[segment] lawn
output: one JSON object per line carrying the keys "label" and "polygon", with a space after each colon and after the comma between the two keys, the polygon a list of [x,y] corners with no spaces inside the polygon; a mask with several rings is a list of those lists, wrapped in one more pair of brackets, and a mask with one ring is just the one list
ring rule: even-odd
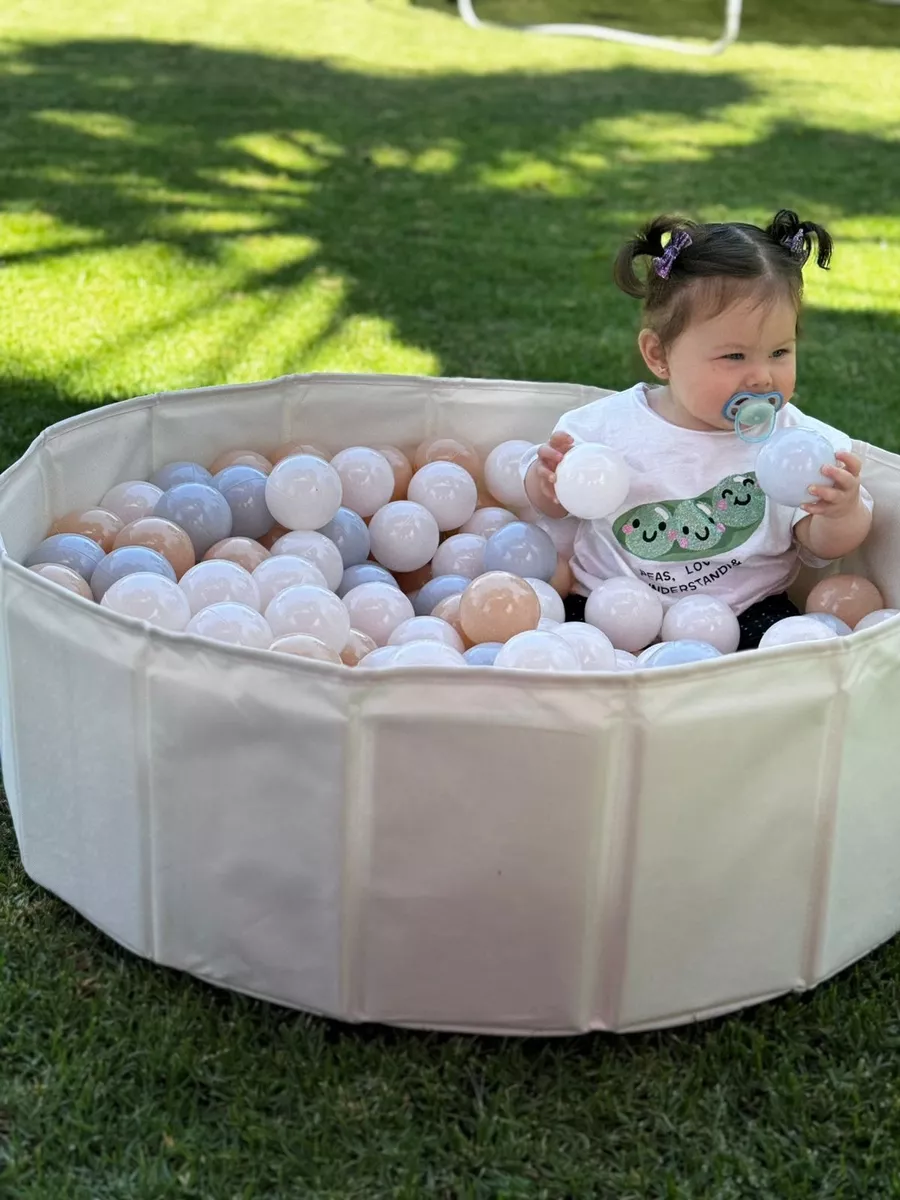
{"label": "lawn", "polygon": [[[749,0],[743,40],[718,60],[684,58],[591,42],[467,30],[442,0],[219,0],[150,5],[136,0],[5,0],[0,26],[0,460],[10,461],[44,425],[87,407],[136,394],[324,369],[579,380],[616,388],[635,381],[637,308],[610,283],[610,256],[636,224],[659,210],[762,221],[784,205],[831,227],[838,244],[832,272],[810,271],[798,393],[808,410],[869,440],[900,450],[900,414],[890,381],[900,375],[900,10],[862,0]],[[900,944],[889,945],[817,992],[683,1032],[528,1043],[347,1028],[220,992],[132,959],[23,876],[5,806],[0,832],[0,1195],[25,1200],[336,1198],[796,1198],[900,1196]],[[479,12],[496,20],[593,19],[661,32],[714,33],[720,8],[710,0],[674,6],[659,0],[482,0]]]}

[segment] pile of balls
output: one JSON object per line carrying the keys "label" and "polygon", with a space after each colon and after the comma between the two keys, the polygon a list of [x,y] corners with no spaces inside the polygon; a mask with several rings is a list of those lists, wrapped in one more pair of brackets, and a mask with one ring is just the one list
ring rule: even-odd
{"label": "pile of balls", "polygon": [[[226,452],[207,468],[195,462],[170,462],[147,480],[128,480],[110,489],[93,508],[63,515],[25,562],[37,575],[110,609],[170,631],[352,667],[491,666],[551,672],[608,672],[660,667],[733,653],[738,646],[738,621],[727,605],[711,597],[687,596],[664,612],[660,598],[649,586],[627,576],[603,582],[587,600],[586,622],[566,622],[563,601],[573,586],[569,564],[578,523],[574,516],[553,522],[530,508],[520,475],[523,456],[534,448],[527,441],[504,441],[482,461],[475,448],[455,438],[430,438],[410,458],[396,446],[353,446],[332,455],[313,445],[292,441],[267,456],[246,448]],[[828,639],[893,615],[870,582],[840,576],[811,598],[813,616],[782,621],[766,635],[767,641]],[[612,511],[628,491],[624,466],[602,448],[573,457],[570,508],[584,517]]]}

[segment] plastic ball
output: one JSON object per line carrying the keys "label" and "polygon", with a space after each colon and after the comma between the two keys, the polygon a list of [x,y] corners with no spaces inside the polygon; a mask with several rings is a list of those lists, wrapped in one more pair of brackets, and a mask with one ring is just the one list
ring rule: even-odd
{"label": "plastic ball", "polygon": [[471,581],[468,577],[460,575],[443,575],[434,578],[423,586],[418,592],[413,601],[416,616],[427,616],[431,615],[436,605],[448,597],[455,595],[461,595]]}
{"label": "plastic ball", "polygon": [[560,555],[557,560],[557,568],[549,582],[550,586],[564,599],[570,595],[574,586],[574,578],[569,561]]}
{"label": "plastic ball", "polygon": [[129,524],[122,529],[115,539],[115,549],[127,546],[145,546],[155,550],[170,562],[175,572],[176,578],[181,578],[196,562],[194,547],[187,533],[177,525],[170,521],[160,517],[145,517]]}
{"label": "plastic ball", "polygon": [[538,597],[541,609],[541,616],[559,624],[565,622],[565,609],[562,599],[549,583],[537,578],[526,577],[525,581],[533,588]]}
{"label": "plastic ball", "polygon": [[351,567],[345,570],[340,584],[336,593],[342,598],[355,588],[366,583],[383,583],[401,590],[394,576],[384,568],[372,562],[367,562]]}
{"label": "plastic ball", "polygon": [[[507,572],[490,572],[473,581],[459,599],[459,622],[465,636],[471,643],[494,642],[504,643],[520,633],[535,630],[541,618],[540,600],[533,588],[522,578]],[[438,605],[433,615],[443,615]]]}
{"label": "plastic ball", "polygon": [[283,526],[276,523],[269,532],[259,538],[259,542],[264,548],[270,552],[273,545],[282,537],[290,531]]}
{"label": "plastic ball", "polygon": [[269,649],[275,637],[267,622],[261,614],[248,606],[232,602],[224,602],[204,609],[192,617],[186,629],[187,633],[218,642],[257,649]]}
{"label": "plastic ball", "polygon": [[90,586],[83,576],[70,568],[58,563],[44,563],[31,567],[30,570],[41,577],[80,596],[85,599],[93,600],[93,594]]}
{"label": "plastic ball", "polygon": [[123,527],[123,522],[116,514],[103,509],[96,508],[87,510],[78,511],[67,514],[54,523],[50,534],[63,533],[80,534],[98,543],[105,553],[109,553],[114,547],[116,537]]}
{"label": "plastic ball", "polygon": [[432,640],[406,642],[396,647],[392,665],[397,668],[408,667],[465,667],[466,663],[461,651],[447,644]]}
{"label": "plastic ball", "polygon": [[539,620],[537,627],[538,631],[553,632],[557,630],[561,623],[558,621],[542,616]]}
{"label": "plastic ball", "polygon": [[415,594],[432,579],[432,567],[430,563],[417,570],[410,572],[396,572],[394,578],[401,591],[412,599]]}
{"label": "plastic ball", "polygon": [[431,616],[414,616],[396,627],[388,638],[388,645],[399,645],[416,641],[438,641],[452,647],[461,653],[465,647],[462,639],[452,625],[438,618]]}
{"label": "plastic ball", "polygon": [[163,492],[184,483],[200,483],[212,485],[213,479],[213,473],[199,463],[188,461],[175,461],[165,465],[152,474],[150,479],[151,483]]}
{"label": "plastic ball", "polygon": [[675,666],[722,657],[722,652],[710,643],[695,639],[680,639],[663,642],[647,662],[648,667],[655,669]]}
{"label": "plastic ball", "polygon": [[839,574],[824,578],[812,588],[807,599],[806,610],[807,614],[818,612],[833,614],[854,629],[862,618],[870,613],[885,607],[882,595],[878,588],[864,577],[848,574]]}
{"label": "plastic ball", "polygon": [[270,557],[270,551],[264,548],[258,541],[242,537],[231,537],[218,542],[209,549],[204,556],[204,561],[220,559],[235,562],[251,573],[264,561]]}
{"label": "plastic ball", "polygon": [[255,451],[246,449],[238,449],[224,452],[218,456],[211,465],[210,470],[214,477],[233,465],[249,466],[267,476],[271,472],[273,463],[263,455]]}
{"label": "plastic ball", "polygon": [[95,600],[101,601],[109,587],[118,580],[128,575],[136,573],[151,573],[163,576],[175,583],[176,579],[175,571],[167,559],[156,551],[147,546],[122,546],[103,558],[94,571],[90,581]]}
{"label": "plastic ball", "polygon": [[526,454],[534,450],[533,443],[521,440],[510,440],[497,445],[486,458],[484,472],[486,485],[490,493],[502,504],[517,508],[526,504],[527,500],[522,473],[522,462]]}
{"label": "plastic ball", "polygon": [[473,646],[464,652],[464,659],[469,666],[494,666],[497,655],[502,647],[502,643],[483,643]]}
{"label": "plastic ball", "polygon": [[340,507],[332,520],[317,531],[336,545],[341,555],[344,568],[366,562],[370,552],[370,534],[366,523],[358,513],[346,507]]}
{"label": "plastic ball", "polygon": [[331,590],[336,590],[342,581],[344,570],[343,560],[337,546],[322,534],[315,531],[297,530],[284,535],[272,546],[272,555],[277,556],[285,554],[306,559],[318,567],[326,579],[327,585]]}
{"label": "plastic ball", "polygon": [[369,654],[377,648],[373,639],[355,629],[351,628],[347,641],[341,652],[341,661],[348,666],[355,667]]}
{"label": "plastic ball", "polygon": [[811,617],[822,622],[839,636],[846,636],[852,632],[851,627],[845,622],[831,613],[823,613],[816,612],[807,614]]}
{"label": "plastic ball", "polygon": [[832,640],[840,636],[822,622],[808,616],[792,616],[778,621],[766,630],[759,642],[759,649],[795,643]]}
{"label": "plastic ball", "polygon": [[408,457],[397,446],[380,444],[371,447],[384,456],[391,466],[394,476],[394,487],[390,500],[394,501],[406,499],[409,483],[414,472],[413,467]]}
{"label": "plastic ball", "polygon": [[324,449],[315,445],[296,440],[284,443],[277,447],[268,458],[270,462],[275,465],[287,458],[303,455],[314,457],[326,462],[330,461],[331,455]]}
{"label": "plastic ball", "polygon": [[227,501],[215,487],[200,483],[184,483],[164,492],[157,503],[154,515],[172,522],[182,528],[191,540],[198,560],[215,543],[229,536],[232,531],[232,513]]}
{"label": "plastic ball", "polygon": [[481,459],[475,447],[468,443],[453,437],[432,437],[421,442],[414,455],[415,471],[421,470],[428,463],[442,461],[454,463],[468,472],[473,478],[478,479],[482,470]]}
{"label": "plastic ball", "polygon": [[410,501],[397,501],[386,504],[374,514],[369,525],[372,556],[387,570],[406,572],[416,570],[432,561],[440,541],[440,533],[437,522],[432,514],[420,504]]}
{"label": "plastic ball", "polygon": [[393,666],[395,656],[397,652],[397,647],[385,646],[377,647],[365,656],[358,665],[360,668],[371,669],[382,669]]}
{"label": "plastic ball", "polygon": [[494,667],[545,672],[580,672],[579,658],[574,648],[554,632],[530,631],[517,634],[502,646],[494,662]]}
{"label": "plastic ball", "polygon": [[538,514],[535,523],[547,533],[553,541],[559,555],[568,560],[573,556],[575,542],[580,526],[580,522],[578,518],[572,516],[556,519],[548,517],[543,514]]}
{"label": "plastic ball", "polygon": [[610,448],[599,443],[580,443],[569,450],[556,469],[556,497],[570,515],[586,520],[598,520],[608,517],[619,509],[627,497],[630,487],[630,472],[622,456]]}
{"label": "plastic ball", "polygon": [[266,503],[267,476],[261,471],[248,465],[234,464],[226,467],[216,474],[213,482],[227,502],[232,514],[232,535],[256,539],[268,533],[275,523]]}
{"label": "plastic ball", "polygon": [[342,661],[341,656],[318,638],[303,634],[293,634],[276,639],[269,648],[273,652],[285,654],[339,665]]}
{"label": "plastic ball", "polygon": [[304,585],[328,588],[327,580],[319,568],[306,559],[290,555],[276,555],[268,558],[259,564],[252,573],[252,578],[258,589],[260,610],[264,612],[276,595],[290,587]]}
{"label": "plastic ball", "polygon": [[740,640],[740,629],[737,617],[726,603],[718,598],[702,595],[686,596],[675,602],[664,615],[661,631],[662,641],[697,641],[710,644],[724,655],[736,651]]}
{"label": "plastic ball", "polygon": [[332,519],[342,504],[342,486],[340,476],[330,464],[310,455],[299,455],[283,459],[273,469],[266,482],[265,499],[274,520],[290,530],[318,530]]}
{"label": "plastic ball", "polygon": [[478,535],[486,539],[502,527],[513,522],[517,519],[515,514],[506,509],[494,506],[489,506],[482,508],[478,508],[469,519],[460,529],[460,533]]}
{"label": "plastic ball", "polygon": [[457,632],[467,647],[472,644],[472,639],[468,637],[461,624],[460,613],[462,594],[454,594],[448,596],[434,607],[431,615],[449,623]]}
{"label": "plastic ball", "polygon": [[854,628],[854,632],[858,632],[875,627],[900,615],[900,610],[887,608],[889,609],[881,609],[870,613],[861,619]]}
{"label": "plastic ball", "polygon": [[145,621],[154,626],[176,632],[184,631],[189,623],[192,613],[187,599],[177,584],[158,574],[137,572],[120,578],[107,589],[101,601],[102,606],[118,613]]}
{"label": "plastic ball", "polygon": [[377,451],[368,447],[354,446],[338,452],[331,461],[331,466],[339,475],[342,486],[342,504],[363,517],[369,517],[391,500],[395,485],[393,469],[385,457]]}
{"label": "plastic ball", "polygon": [[105,493],[99,507],[115,514],[125,525],[142,518],[153,515],[156,505],[163,494],[164,490],[146,481],[132,480],[118,484]]}
{"label": "plastic ball", "polygon": [[105,557],[104,549],[95,541],[80,534],[59,533],[46,538],[25,558],[24,566],[29,567],[45,563],[56,563],[68,567],[90,582],[97,566]]}
{"label": "plastic ball", "polygon": [[192,568],[180,579],[180,586],[190,605],[192,615],[212,605],[228,601],[243,604],[258,611],[261,607],[259,588],[252,576],[242,567],[235,563],[224,560],[206,560]]}
{"label": "plastic ball", "polygon": [[822,466],[836,465],[834,449],[828,440],[813,430],[794,427],[776,431],[762,446],[756,459],[755,470],[758,485],[766,495],[776,503],[793,508],[816,501],[809,491],[810,486],[833,486],[832,481],[821,474]]}
{"label": "plastic ball", "polygon": [[408,489],[408,500],[420,504],[432,514],[442,532],[457,529],[473,516],[477,501],[477,487],[474,479],[465,469],[453,462],[435,461],[426,464],[413,476]]}
{"label": "plastic ball", "polygon": [[446,575],[463,576],[472,579],[483,573],[485,552],[487,542],[484,537],[476,534],[459,533],[450,537],[439,546],[432,561],[432,573],[435,578]]}
{"label": "plastic ball", "polygon": [[613,672],[617,670],[617,652],[607,637],[599,630],[582,622],[565,622],[558,625],[554,632],[571,646],[577,656],[581,670],[585,672]]}
{"label": "plastic ball", "polygon": [[298,633],[316,637],[339,654],[346,644],[351,626],[351,621],[344,603],[331,591],[319,587],[307,585],[296,585],[279,592],[265,609],[265,616],[276,638]]}
{"label": "plastic ball", "polygon": [[654,643],[647,647],[637,656],[635,665],[636,669],[646,667],[650,662],[660,648],[660,643]]}
{"label": "plastic ball", "polygon": [[503,571],[525,578],[536,578],[549,581],[557,569],[557,552],[552,540],[547,533],[536,526],[520,522],[514,522],[503,527],[487,540],[484,557],[484,568],[486,572]]}
{"label": "plastic ball", "polygon": [[623,576],[603,581],[588,597],[585,610],[585,621],[604,632],[616,648],[636,653],[654,641],[660,632],[663,618],[663,606],[660,597],[647,585],[631,577]]}
{"label": "plastic ball", "polygon": [[359,585],[344,596],[343,603],[349,616],[348,625],[371,638],[379,646],[386,645],[391,635],[398,626],[415,615],[411,601],[397,587],[384,583],[373,582]]}
{"label": "plastic ball", "polygon": [[624,650],[615,650],[616,664],[615,670],[623,673],[634,671],[637,667],[638,661],[636,656]]}

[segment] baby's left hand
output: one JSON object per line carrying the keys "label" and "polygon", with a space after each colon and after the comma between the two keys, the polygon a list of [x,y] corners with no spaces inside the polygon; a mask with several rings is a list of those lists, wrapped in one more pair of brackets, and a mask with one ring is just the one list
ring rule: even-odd
{"label": "baby's left hand", "polygon": [[817,499],[801,506],[804,511],[810,514],[832,519],[845,517],[854,511],[859,503],[860,484],[859,479],[862,463],[860,458],[849,452],[838,452],[835,456],[840,466],[827,466],[822,468],[822,474],[833,481],[833,486],[823,485],[813,485],[809,490]]}

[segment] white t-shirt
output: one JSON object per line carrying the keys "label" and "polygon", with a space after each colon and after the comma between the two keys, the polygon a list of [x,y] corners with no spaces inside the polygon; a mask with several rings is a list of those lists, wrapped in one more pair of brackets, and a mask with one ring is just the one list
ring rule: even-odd
{"label": "white t-shirt", "polygon": [[[802,509],[782,506],[768,499],[757,484],[753,468],[760,446],[744,442],[731,431],[695,431],[672,424],[653,411],[647,401],[647,385],[641,382],[629,390],[605,397],[563,415],[555,430],[569,434],[577,442],[601,442],[620,452],[631,470],[631,486],[623,506],[607,519],[580,522],[571,563],[579,592],[588,593],[604,579],[624,575],[636,577],[657,590],[666,606],[697,591],[723,599],[739,614],[764,597],[786,590],[799,570],[802,549],[793,537],[793,526],[807,515]],[[852,449],[850,437],[786,404],[776,416],[776,429],[803,426],[822,434],[838,452]],[[803,551],[803,561],[821,564]],[[863,498],[871,507],[871,497],[863,490]]]}

